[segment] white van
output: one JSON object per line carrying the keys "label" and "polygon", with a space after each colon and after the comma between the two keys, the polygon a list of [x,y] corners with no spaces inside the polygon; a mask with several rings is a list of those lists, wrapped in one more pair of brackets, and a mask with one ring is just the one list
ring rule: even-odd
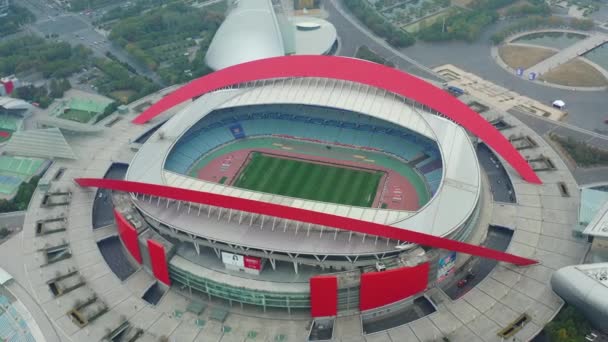
{"label": "white van", "polygon": [[562,100],[555,100],[552,104],[553,107],[558,109],[562,110],[564,109],[566,105],[564,101]]}

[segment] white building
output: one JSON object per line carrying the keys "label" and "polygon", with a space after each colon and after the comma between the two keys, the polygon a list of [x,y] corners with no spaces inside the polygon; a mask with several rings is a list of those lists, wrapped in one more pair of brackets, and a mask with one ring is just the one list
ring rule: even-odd
{"label": "white building", "polygon": [[238,2],[228,15],[218,30],[210,45],[205,58],[208,66],[215,70],[255,60],[286,55],[317,55],[332,54],[337,46],[337,35],[335,27],[330,23],[322,19],[311,17],[299,17],[287,18],[282,14],[276,13],[270,0],[249,0]]}

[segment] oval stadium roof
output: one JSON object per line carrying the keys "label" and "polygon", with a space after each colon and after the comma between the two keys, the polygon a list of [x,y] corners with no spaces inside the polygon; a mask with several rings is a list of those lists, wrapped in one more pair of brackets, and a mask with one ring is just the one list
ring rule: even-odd
{"label": "oval stadium roof", "polygon": [[219,70],[229,66],[260,59],[281,56],[285,54],[282,38],[275,13],[270,0],[240,0],[236,8],[231,11],[216,33],[210,45],[205,58],[208,66],[215,70]]}

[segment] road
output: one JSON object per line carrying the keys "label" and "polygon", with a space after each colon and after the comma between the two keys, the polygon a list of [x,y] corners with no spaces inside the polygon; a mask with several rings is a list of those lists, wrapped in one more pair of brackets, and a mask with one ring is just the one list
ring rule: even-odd
{"label": "road", "polygon": [[558,99],[564,100],[568,106],[569,115],[566,120],[570,124],[596,132],[608,129],[608,125],[603,123],[608,117],[608,110],[606,106],[606,91],[594,92],[576,91],[547,87],[540,84],[525,80],[502,69],[493,59],[491,55],[491,44],[489,40],[490,35],[508,25],[509,22],[502,21],[490,26],[478,40],[472,43],[460,42],[445,42],[432,44],[419,41],[413,46],[398,50],[388,48],[386,43],[381,39],[372,35],[352,18],[340,5],[338,0],[325,1],[325,8],[329,14],[328,20],[334,24],[337,30],[341,45],[340,54],[353,57],[358,46],[365,45],[383,57],[393,62],[402,70],[424,77],[428,73],[420,70],[412,60],[419,61],[426,67],[430,68],[445,64],[452,64],[508,89],[524,94],[541,102],[549,104]]}
{"label": "road", "polygon": [[[464,269],[456,271],[456,273],[451,279],[440,285],[441,288],[453,301],[459,298],[475,287],[488,276],[490,272],[494,269],[497,264],[496,260],[489,259],[485,258],[473,257]],[[481,245],[485,247],[500,251],[506,251],[512,239],[513,231],[502,227],[494,226],[489,226],[487,236],[485,240]],[[458,282],[466,277],[470,270],[475,275],[473,279],[467,281],[465,285],[461,287],[458,286]]]}
{"label": "road", "polygon": [[150,79],[159,85],[164,87],[162,80],[156,73],[137,61],[131,56],[121,47],[109,41],[103,34],[96,30],[88,16],[78,13],[67,12],[58,8],[54,3],[52,6],[42,0],[22,0],[21,5],[27,7],[37,18],[36,22],[27,26],[25,29],[31,33],[35,33],[41,36],[53,34],[57,34],[59,39],[74,45],[82,44],[90,48],[96,57],[104,57],[109,52],[122,62],[126,63],[132,67],[137,73]]}
{"label": "road", "polygon": [[[584,142],[591,146],[602,149],[608,150],[608,137],[600,135],[574,127],[560,123],[556,123],[552,121],[513,110],[508,111],[543,137],[551,133],[566,137],[571,137],[576,140]],[[567,164],[578,184],[582,186],[589,186],[608,181],[608,167],[600,167],[586,168],[574,167],[568,163]]]}
{"label": "road", "polygon": [[17,211],[19,212],[13,212],[2,214],[0,214],[0,227],[9,227],[11,228],[22,227],[24,222],[25,212],[21,211]]}

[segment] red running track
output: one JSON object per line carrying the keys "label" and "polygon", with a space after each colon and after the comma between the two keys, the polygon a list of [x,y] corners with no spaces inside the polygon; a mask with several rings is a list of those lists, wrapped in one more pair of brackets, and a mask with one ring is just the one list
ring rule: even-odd
{"label": "red running track", "polygon": [[537,261],[484,247],[460,242],[436,236],[404,229],[335,215],[270,203],[205,192],[154,184],[109,179],[79,178],[74,180],[81,187],[94,187],[126,192],[130,192],[219,207],[247,212],[330,227],[402,241],[406,241],[425,246],[444,249],[510,263],[522,266],[537,264]]}
{"label": "red running track", "polygon": [[502,134],[482,117],[463,103],[443,90],[421,79],[393,68],[367,61],[345,57],[300,55],[277,57],[244,63],[223,69],[197,79],[169,94],[147,109],[132,121],[137,124],[143,124],[165,111],[181,103],[214,90],[238,84],[260,80],[297,77],[316,77],[341,80],[359,83],[385,90],[425,105],[449,118],[477,136],[508,162],[520,175],[523,179],[531,183],[539,184],[543,183],[528,163]]}

